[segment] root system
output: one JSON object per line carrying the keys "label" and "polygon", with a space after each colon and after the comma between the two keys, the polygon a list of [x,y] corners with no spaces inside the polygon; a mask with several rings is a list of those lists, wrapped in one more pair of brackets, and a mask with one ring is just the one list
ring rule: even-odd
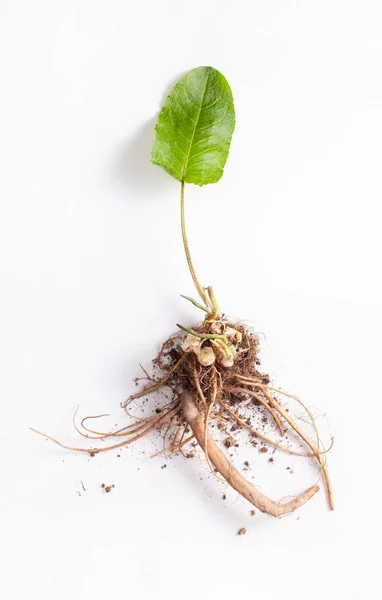
{"label": "root system", "polygon": [[[152,378],[144,369],[145,383],[138,392],[130,396],[123,406],[129,416],[129,404],[157,393],[164,387],[171,391],[172,400],[149,416],[112,432],[105,432],[88,426],[89,421],[104,415],[83,418],[79,427],[74,417],[75,428],[83,437],[94,440],[106,438],[115,442],[105,447],[87,449],[68,446],[49,436],[45,436],[65,448],[95,454],[128,445],[155,430],[161,430],[163,437],[163,449],[157,453],[166,455],[179,452],[190,456],[186,449],[188,444],[197,442],[202,449],[212,473],[218,474],[233,488],[259,510],[273,516],[280,516],[293,511],[304,504],[320,489],[316,484],[286,503],[275,502],[264,495],[235,468],[221,447],[211,436],[209,426],[212,420],[217,422],[221,429],[228,422],[235,424],[235,430],[225,442],[226,447],[234,446],[236,432],[243,430],[281,451],[296,455],[315,458],[326,484],[330,508],[334,509],[332,489],[324,457],[328,450],[321,447],[320,438],[312,412],[296,397],[272,386],[267,375],[259,372],[259,337],[242,324],[228,322],[223,318],[211,323],[207,321],[191,330],[188,336],[182,333],[171,336],[163,345],[154,363],[161,377]],[[254,416],[261,410],[266,410],[280,439],[272,439],[253,427],[251,418],[240,416],[244,406]],[[310,438],[281,403],[283,396],[294,400],[302,406],[313,429],[314,439]],[[297,451],[282,443],[286,424],[306,447],[306,452]],[[226,367],[224,363],[230,352],[229,346],[234,337],[236,341],[233,365]],[[206,366],[202,364],[206,355],[210,363]],[[222,339],[224,345],[215,344]]]}

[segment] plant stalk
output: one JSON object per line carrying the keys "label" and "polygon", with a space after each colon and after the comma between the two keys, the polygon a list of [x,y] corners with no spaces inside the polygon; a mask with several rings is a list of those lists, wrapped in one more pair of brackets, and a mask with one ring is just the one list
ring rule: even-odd
{"label": "plant stalk", "polygon": [[185,211],[184,204],[185,206],[184,198],[185,182],[181,180],[181,224],[183,243],[187,261],[189,269],[191,275],[196,289],[199,295],[207,308],[209,306],[206,295],[203,288],[200,284],[196,275],[191,256],[189,248],[186,230],[185,219]]}

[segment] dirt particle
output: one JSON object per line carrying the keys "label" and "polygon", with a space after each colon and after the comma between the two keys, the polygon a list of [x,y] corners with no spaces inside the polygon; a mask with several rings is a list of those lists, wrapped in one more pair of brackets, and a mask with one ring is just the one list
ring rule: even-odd
{"label": "dirt particle", "polygon": [[226,494],[223,494],[222,499],[225,500],[226,500]]}
{"label": "dirt particle", "polygon": [[274,463],[274,459],[271,457],[267,460],[272,463],[273,461]]}
{"label": "dirt particle", "polygon": [[261,453],[266,453],[268,452],[268,448],[264,446],[260,448],[259,451]]}
{"label": "dirt particle", "polygon": [[235,440],[232,436],[228,436],[224,441],[223,443],[226,448],[231,448],[229,447],[235,446]]}
{"label": "dirt particle", "polygon": [[110,493],[110,491],[116,486],[113,484],[109,485],[105,485],[103,482],[100,487],[104,489],[106,493]]}
{"label": "dirt particle", "polygon": [[240,536],[246,534],[246,529],[243,527],[239,529],[237,533]]}
{"label": "dirt particle", "polygon": [[161,469],[163,469],[167,468],[167,464],[163,464],[161,467]]}
{"label": "dirt particle", "polygon": [[255,514],[255,510],[251,510],[250,513],[251,516],[254,516]]}
{"label": "dirt particle", "polygon": [[96,454],[96,452],[91,452],[89,453],[90,457],[94,457]]}

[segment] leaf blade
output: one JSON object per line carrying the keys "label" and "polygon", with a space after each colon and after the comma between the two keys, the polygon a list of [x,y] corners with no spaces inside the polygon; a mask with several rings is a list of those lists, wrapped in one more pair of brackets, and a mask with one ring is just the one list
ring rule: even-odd
{"label": "leaf blade", "polygon": [[158,117],[156,128],[156,135],[151,158],[153,163],[162,167],[171,175],[180,181],[202,185],[216,182],[221,178],[227,158],[235,123],[235,114],[232,93],[227,81],[221,73],[212,67],[197,67],[181,78],[168,95]]}

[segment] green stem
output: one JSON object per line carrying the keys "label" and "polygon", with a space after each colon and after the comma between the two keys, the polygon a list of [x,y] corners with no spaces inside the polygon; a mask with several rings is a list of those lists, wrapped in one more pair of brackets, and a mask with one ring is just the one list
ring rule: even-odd
{"label": "green stem", "polygon": [[219,339],[211,342],[212,344],[221,346],[225,352],[228,358],[232,358],[232,354],[229,347],[223,339]]}
{"label": "green stem", "polygon": [[197,278],[196,274],[191,257],[188,242],[186,231],[185,221],[184,196],[185,182],[181,180],[181,224],[183,243],[187,261],[190,273],[197,291],[206,306],[208,306],[208,302],[204,291]]}
{"label": "green stem", "polygon": [[227,344],[227,340],[225,336],[220,334],[208,334],[197,332],[191,329],[185,327],[177,323],[178,327],[189,334],[202,339],[212,339],[211,343],[217,345],[221,346],[225,352],[228,358],[231,358],[232,356],[231,352]]}
{"label": "green stem", "polygon": [[224,335],[218,334],[209,334],[197,332],[191,329],[189,329],[177,323],[177,327],[186,332],[196,337],[198,337],[204,339],[209,339],[220,340],[226,343],[226,339]]}
{"label": "green stem", "polygon": [[214,294],[213,289],[210,285],[207,289],[208,292],[209,302],[212,308],[212,312],[209,316],[208,322],[213,322],[219,315],[220,310],[218,305]]}
{"label": "green stem", "polygon": [[192,298],[184,295],[181,295],[181,297],[187,300],[193,304],[193,305],[207,313],[208,313],[208,309],[204,306]]}

